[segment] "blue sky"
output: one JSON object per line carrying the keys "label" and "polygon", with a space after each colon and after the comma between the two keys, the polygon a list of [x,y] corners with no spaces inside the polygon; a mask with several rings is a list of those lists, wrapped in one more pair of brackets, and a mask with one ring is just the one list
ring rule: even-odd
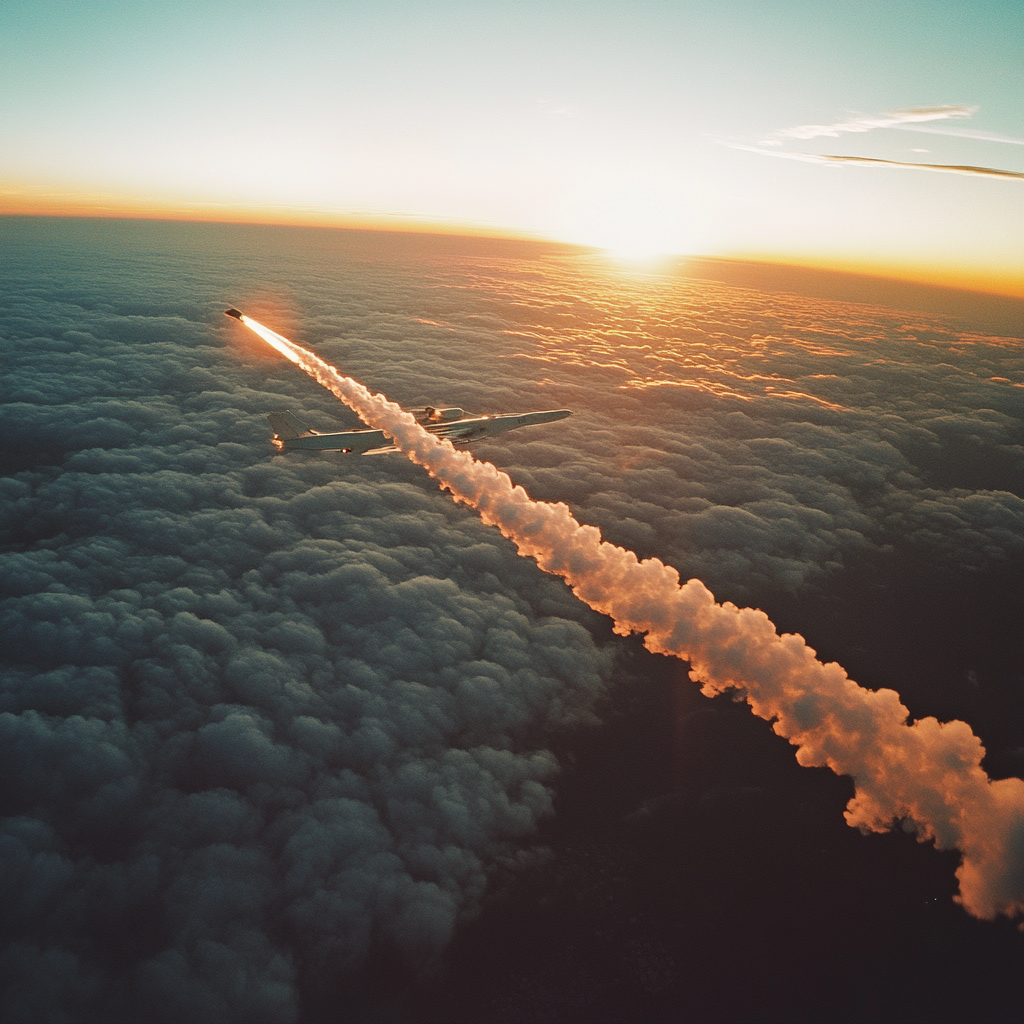
{"label": "blue sky", "polygon": [[[1013,3],[947,3],[935,3],[20,3],[3,5],[0,82],[0,195],[8,212],[120,212],[311,223],[443,223],[541,235],[634,253],[685,252],[790,259],[1014,290],[1024,181],[959,173],[935,173],[891,164],[963,165],[1024,173],[1024,146],[1000,139],[1024,139],[1024,9]],[[838,125],[914,107],[955,110],[922,123],[799,138],[776,134],[804,125]],[[853,155],[885,163],[835,166],[789,156]]]}

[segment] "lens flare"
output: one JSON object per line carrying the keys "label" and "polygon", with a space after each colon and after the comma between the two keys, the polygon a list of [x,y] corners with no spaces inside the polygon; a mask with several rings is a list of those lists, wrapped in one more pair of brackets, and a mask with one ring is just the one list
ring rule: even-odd
{"label": "lens flare", "polygon": [[698,579],[681,584],[678,572],[655,557],[641,561],[634,553],[603,541],[597,528],[577,523],[566,505],[535,501],[503,472],[427,432],[397,405],[343,375],[320,358],[244,315],[238,319],[348,405],[372,428],[383,430],[411,460],[425,468],[456,500],[477,510],[486,524],[493,525],[545,571],[562,577],[581,601],[612,618],[617,634],[643,633],[649,650],[689,661],[691,677],[708,697],[728,691],[741,693],[757,715],[773,723],[773,730],[794,745],[802,766],[825,766],[853,778],[856,791],[845,812],[847,823],[864,831],[888,831],[898,820],[940,849],[958,849],[962,854],[957,901],[971,914],[982,919],[1024,915],[1024,781],[1014,778],[992,781],[980,765],[985,749],[966,723],[925,718],[908,724],[909,712],[893,689],[868,690],[855,683],[837,663],[823,664],[799,634],[780,634],[764,612],[720,603]]}

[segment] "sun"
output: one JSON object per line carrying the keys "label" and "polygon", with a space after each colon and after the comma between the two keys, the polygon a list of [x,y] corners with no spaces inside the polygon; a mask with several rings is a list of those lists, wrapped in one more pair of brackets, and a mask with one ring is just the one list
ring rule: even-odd
{"label": "sun", "polygon": [[593,226],[589,232],[594,244],[607,251],[615,258],[631,261],[647,261],[668,255],[680,248],[665,224],[660,222],[646,209],[631,209],[622,205],[610,216],[606,210],[602,223]]}
{"label": "sun", "polygon": [[597,243],[610,260],[639,269],[649,269],[658,265],[680,252],[680,246],[667,237],[664,231],[647,229],[644,224],[618,225],[618,230],[605,232]]}
{"label": "sun", "polygon": [[671,255],[662,248],[652,244],[639,241],[633,243],[628,243],[611,247],[606,250],[611,258],[625,262],[636,264],[643,264],[659,262]]}
{"label": "sun", "polygon": [[676,211],[658,200],[656,196],[622,189],[612,194],[602,195],[585,209],[577,210],[577,221],[565,233],[580,243],[604,250],[612,259],[635,264],[645,264],[687,251],[687,232]]}

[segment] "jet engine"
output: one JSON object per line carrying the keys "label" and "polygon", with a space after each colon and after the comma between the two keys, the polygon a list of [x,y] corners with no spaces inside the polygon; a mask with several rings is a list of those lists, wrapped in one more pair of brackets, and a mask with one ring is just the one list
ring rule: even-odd
{"label": "jet engine", "polygon": [[440,423],[458,421],[464,416],[464,411],[460,408],[440,408],[426,407],[425,411],[427,419],[431,422]]}

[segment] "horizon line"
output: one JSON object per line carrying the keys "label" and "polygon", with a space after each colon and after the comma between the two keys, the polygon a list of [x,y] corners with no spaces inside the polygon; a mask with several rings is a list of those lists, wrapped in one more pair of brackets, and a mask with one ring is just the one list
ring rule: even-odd
{"label": "horizon line", "polygon": [[555,238],[540,233],[493,225],[431,218],[408,214],[325,214],[320,211],[291,210],[282,216],[188,211],[67,209],[58,211],[37,209],[9,209],[4,201],[11,196],[0,191],[0,219],[17,218],[145,221],[278,228],[293,228],[387,234],[403,234],[530,243],[578,250],[651,267],[671,261],[700,260],[854,277],[1020,301],[1024,301],[1024,280],[1008,271],[1000,274],[979,270],[969,275],[972,283],[960,283],[955,272],[936,267],[894,266],[892,262],[851,258],[817,257],[757,252],[663,252],[640,258],[623,257],[613,248]]}

